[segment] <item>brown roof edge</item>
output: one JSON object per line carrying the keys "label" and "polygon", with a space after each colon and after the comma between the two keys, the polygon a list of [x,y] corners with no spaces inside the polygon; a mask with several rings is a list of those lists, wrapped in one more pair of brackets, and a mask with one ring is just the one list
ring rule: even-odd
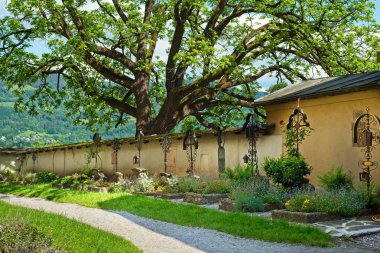
{"label": "brown roof edge", "polygon": [[256,102],[255,101],[255,105],[261,106],[265,106],[279,104],[295,101],[299,98],[300,99],[315,99],[326,96],[333,96],[345,94],[349,93],[354,92],[364,91],[376,88],[378,89],[380,88],[379,86],[375,84],[376,85],[371,85],[365,86],[355,87],[348,89],[335,90],[333,91],[315,93],[310,95],[296,96],[291,96],[283,98],[279,98],[271,100],[269,100],[261,102],[260,101]]}

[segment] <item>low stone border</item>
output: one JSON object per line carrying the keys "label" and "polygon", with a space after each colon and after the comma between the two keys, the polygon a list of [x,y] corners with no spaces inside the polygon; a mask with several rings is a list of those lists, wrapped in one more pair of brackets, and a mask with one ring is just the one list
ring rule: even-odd
{"label": "low stone border", "polygon": [[200,205],[218,203],[219,201],[219,200],[227,197],[227,194],[205,194],[189,193],[185,193],[183,197],[184,197],[184,202],[192,203],[195,204]]}
{"label": "low stone border", "polygon": [[272,213],[272,218],[275,219],[283,219],[289,221],[303,223],[313,223],[322,221],[326,221],[338,219],[341,217],[335,215],[331,215],[327,213],[317,212],[308,213],[304,212],[293,212],[285,210],[273,210]]}
{"label": "low stone border", "polygon": [[228,198],[224,198],[219,200],[219,209],[226,211],[232,212],[236,210],[235,207],[234,201]]}
{"label": "low stone border", "polygon": [[281,203],[274,203],[270,204],[266,203],[264,205],[265,212],[267,212],[275,210],[283,209],[284,207],[285,206]]}
{"label": "low stone border", "polygon": [[17,185],[27,185],[27,182],[23,181],[13,181],[9,182],[5,181],[1,181],[3,182],[12,184]]}
{"label": "low stone border", "polygon": [[159,196],[164,199],[181,199],[183,198],[183,194],[181,193],[161,193]]}
{"label": "low stone border", "polygon": [[109,187],[102,187],[92,186],[88,186],[87,190],[93,192],[102,192],[107,193],[109,189]]}
{"label": "low stone border", "polygon": [[183,194],[181,193],[171,193],[153,192],[136,192],[133,194],[148,196],[152,197],[156,197],[166,199],[181,199],[183,198]]}
{"label": "low stone border", "polygon": [[[219,209],[220,209],[231,212],[236,210],[234,201],[228,198],[224,198],[219,200]],[[282,209],[284,205],[280,204],[264,204],[264,212],[268,212],[273,210]]]}

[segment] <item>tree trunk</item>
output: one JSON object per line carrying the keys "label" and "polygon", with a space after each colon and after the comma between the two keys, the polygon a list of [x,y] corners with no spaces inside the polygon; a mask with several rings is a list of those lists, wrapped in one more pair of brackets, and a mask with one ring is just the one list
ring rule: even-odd
{"label": "tree trunk", "polygon": [[134,94],[136,99],[136,116],[137,114],[136,121],[136,132],[139,130],[143,131],[145,135],[144,129],[146,132],[148,127],[152,122],[152,106],[149,99],[149,77],[143,74],[139,76],[138,77],[135,83],[135,87],[137,87],[135,90]]}

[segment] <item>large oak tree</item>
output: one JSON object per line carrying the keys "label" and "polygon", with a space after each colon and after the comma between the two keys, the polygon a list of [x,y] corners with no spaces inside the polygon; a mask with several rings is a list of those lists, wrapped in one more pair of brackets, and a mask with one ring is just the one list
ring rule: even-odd
{"label": "large oak tree", "polygon": [[[16,109],[35,113],[40,107],[49,110],[62,104],[68,109],[68,115],[76,115],[78,123],[90,125],[97,123],[107,123],[122,124],[131,117],[136,118],[136,127],[146,134],[163,133],[172,129],[186,117],[192,116],[207,127],[218,127],[214,116],[226,116],[226,112],[239,108],[249,108],[253,106],[253,96],[259,79],[272,74],[282,81],[293,82],[311,77],[318,71],[331,76],[375,69],[375,51],[379,49],[378,27],[373,18],[374,4],[364,0],[194,0],[19,0],[8,0],[7,9],[9,14],[0,20],[0,77],[19,98]],[[50,51],[41,55],[30,49],[31,45],[45,42]],[[32,83],[36,87],[34,96],[27,98],[22,94],[26,86]],[[162,45],[168,45],[166,52],[162,51]]]}

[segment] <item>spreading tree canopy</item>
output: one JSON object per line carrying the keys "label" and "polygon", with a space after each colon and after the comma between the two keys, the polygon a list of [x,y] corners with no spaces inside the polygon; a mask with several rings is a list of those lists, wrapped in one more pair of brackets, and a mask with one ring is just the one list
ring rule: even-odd
{"label": "spreading tree canopy", "polygon": [[[131,117],[136,119],[136,128],[147,134],[164,133],[171,130],[185,118],[191,116],[207,127],[218,127],[234,120],[227,114],[240,115],[236,111],[253,106],[258,80],[270,74],[278,78],[280,82],[293,82],[312,77],[316,71],[328,75],[336,75],[376,69],[375,52],[379,47],[378,26],[373,18],[374,3],[363,0],[205,0],[7,0],[8,15],[0,19],[0,77],[19,98],[15,108],[35,113],[40,107],[49,110],[63,104],[68,110],[68,115],[76,115],[78,123],[90,125],[99,123],[122,124]],[[31,45],[43,42],[50,49],[41,54],[30,49]],[[23,95],[24,87],[31,84],[36,87],[34,95],[27,98]]]}

